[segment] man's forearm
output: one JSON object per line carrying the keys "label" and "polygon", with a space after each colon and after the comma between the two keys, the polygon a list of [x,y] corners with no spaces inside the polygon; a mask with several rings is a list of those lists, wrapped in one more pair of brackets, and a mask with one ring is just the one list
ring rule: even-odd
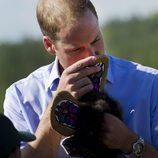
{"label": "man's forearm", "polygon": [[56,158],[56,156],[60,142],[62,136],[57,132],[53,129],[52,129],[50,121],[50,110],[52,105],[52,101],[48,106],[47,110],[45,112],[39,124],[35,134],[36,136],[36,140],[27,144],[25,148],[21,150],[21,158],[45,158],[43,157],[50,158]]}
{"label": "man's forearm", "polygon": [[58,132],[52,130],[52,132],[51,130],[48,137],[48,135],[43,136],[40,134],[36,134],[37,139],[36,140],[32,142],[27,145],[26,146],[25,148],[21,150],[21,158],[31,158],[29,157],[38,158],[45,158],[43,157],[50,158],[56,158],[57,151],[60,143],[61,137],[61,135],[57,133]]}
{"label": "man's forearm", "polygon": [[[138,157],[141,158],[158,158],[158,151],[151,145],[145,141],[144,144],[144,148],[142,154]],[[126,146],[128,150],[128,152],[129,150],[131,154],[129,155],[132,155],[133,158],[134,153],[133,155],[132,147],[131,143],[132,145],[133,143],[134,142],[139,138],[137,134],[133,133],[129,138],[130,139],[127,139],[129,143],[126,144]]]}
{"label": "man's forearm", "polygon": [[144,150],[141,156],[139,157],[142,158],[158,158],[158,151],[149,144],[146,142],[145,143]]}

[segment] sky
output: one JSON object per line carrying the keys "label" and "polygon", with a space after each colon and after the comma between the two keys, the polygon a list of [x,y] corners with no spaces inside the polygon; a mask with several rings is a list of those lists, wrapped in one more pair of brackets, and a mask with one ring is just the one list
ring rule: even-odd
{"label": "sky", "polygon": [[[30,38],[34,39],[41,38],[42,36],[41,32],[38,25],[36,18],[36,8],[37,0],[0,0],[0,43],[3,42],[17,42],[24,38]],[[108,23],[110,20],[118,18],[121,19],[128,19],[133,16],[146,17],[157,12],[158,12],[158,0],[91,0],[95,6],[98,13],[100,25]]]}

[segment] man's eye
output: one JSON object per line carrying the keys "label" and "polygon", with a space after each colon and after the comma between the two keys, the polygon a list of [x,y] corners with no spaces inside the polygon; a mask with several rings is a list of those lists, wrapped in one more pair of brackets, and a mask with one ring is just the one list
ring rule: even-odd
{"label": "man's eye", "polygon": [[96,39],[90,44],[94,44],[100,40],[100,38]]}
{"label": "man's eye", "polygon": [[82,50],[81,49],[81,48],[78,48],[71,50],[75,52],[76,51]]}

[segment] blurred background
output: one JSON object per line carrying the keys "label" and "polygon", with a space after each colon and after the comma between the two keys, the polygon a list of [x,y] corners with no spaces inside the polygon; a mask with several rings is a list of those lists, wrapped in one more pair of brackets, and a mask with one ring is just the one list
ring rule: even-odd
{"label": "blurred background", "polygon": [[[158,68],[158,0],[131,0],[92,0],[95,6],[98,13],[100,25],[105,41],[105,48],[108,53],[113,55],[119,57],[138,62],[144,65],[153,67],[154,68]],[[3,103],[5,95],[5,90],[14,82],[20,79],[25,77],[40,66],[48,64],[54,60],[54,57],[49,55],[45,50],[42,44],[42,35],[38,26],[36,18],[36,6],[37,0],[32,1],[30,0],[16,0],[12,1],[8,0],[0,0],[0,112],[3,112]]]}

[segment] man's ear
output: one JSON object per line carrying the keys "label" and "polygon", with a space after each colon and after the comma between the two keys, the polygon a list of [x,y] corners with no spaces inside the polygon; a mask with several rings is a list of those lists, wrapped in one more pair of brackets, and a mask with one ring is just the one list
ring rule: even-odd
{"label": "man's ear", "polygon": [[55,55],[55,46],[54,45],[48,36],[43,36],[43,42],[44,46],[48,53],[52,54],[50,55]]}

